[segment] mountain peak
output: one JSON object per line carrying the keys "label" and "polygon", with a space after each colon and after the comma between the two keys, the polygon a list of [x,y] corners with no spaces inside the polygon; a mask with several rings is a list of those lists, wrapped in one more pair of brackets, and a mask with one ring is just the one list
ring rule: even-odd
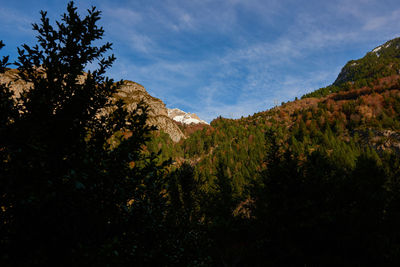
{"label": "mountain peak", "polygon": [[193,124],[207,124],[208,126],[208,123],[203,120],[200,119],[196,114],[192,113],[187,113],[179,109],[175,108],[173,109],[168,109],[168,117],[169,117],[175,121],[188,125]]}
{"label": "mountain peak", "polygon": [[400,38],[395,38],[381,45],[376,47],[366,54],[363,58],[356,60],[351,60],[345,65],[335,81],[332,85],[340,85],[347,82],[354,82],[358,80],[365,79],[375,79],[380,77],[378,76],[388,76],[392,74],[398,74],[399,70],[400,46]]}
{"label": "mountain peak", "polygon": [[400,78],[400,37],[388,41],[383,44],[378,46],[366,53],[364,57],[356,60],[351,60],[344,66],[334,82],[330,85],[316,90],[301,97],[303,98],[312,97],[324,97],[330,94],[344,91],[348,91],[352,89],[360,89],[364,87],[371,87],[373,83],[375,83],[383,78],[391,80],[396,80]]}

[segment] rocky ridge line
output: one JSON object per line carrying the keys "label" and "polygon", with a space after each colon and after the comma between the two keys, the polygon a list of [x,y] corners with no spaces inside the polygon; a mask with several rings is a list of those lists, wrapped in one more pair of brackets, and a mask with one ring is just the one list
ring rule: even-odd
{"label": "rocky ridge line", "polygon": [[[158,129],[167,133],[174,142],[178,142],[186,137],[175,122],[168,115],[168,110],[162,100],[161,100],[150,95],[142,85],[134,82],[125,80],[114,96],[115,100],[122,99],[126,105],[127,109],[131,110],[135,109],[138,102],[142,101],[149,106],[149,112],[148,125],[155,125]],[[0,75],[0,83],[10,84],[10,88],[15,92],[14,98],[18,97],[24,90],[29,89],[29,84],[19,79],[18,78],[18,71],[14,69],[10,69]]]}

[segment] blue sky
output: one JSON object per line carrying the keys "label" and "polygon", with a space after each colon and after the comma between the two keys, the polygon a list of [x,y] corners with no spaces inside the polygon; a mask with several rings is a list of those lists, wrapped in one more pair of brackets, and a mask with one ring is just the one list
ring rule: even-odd
{"label": "blue sky", "polygon": [[[120,0],[104,1],[81,1],[77,4],[80,14],[86,14],[86,9],[93,5],[103,12],[100,23],[105,29],[105,40],[113,43],[113,52],[118,59],[108,74],[112,78],[133,80],[145,86],[149,93],[161,99],[171,108],[177,107],[188,112],[195,112],[203,119],[209,121],[218,116],[238,118],[271,108],[276,102],[288,101],[321,87],[331,84],[347,61],[359,58],[372,49],[390,39],[400,36],[400,1],[348,0],[312,1],[268,0],[204,0],[124,1]],[[59,19],[69,1],[52,1],[0,0],[0,37],[7,46],[0,53],[9,55],[15,60],[16,48],[25,43],[33,45],[35,33],[31,29],[31,23],[40,21],[39,10],[47,10],[51,19]]]}

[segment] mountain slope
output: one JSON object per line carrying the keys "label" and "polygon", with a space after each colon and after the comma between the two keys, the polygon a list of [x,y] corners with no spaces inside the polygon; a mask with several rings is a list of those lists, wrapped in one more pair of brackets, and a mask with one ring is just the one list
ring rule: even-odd
{"label": "mountain slope", "polygon": [[335,82],[330,88],[339,89],[332,92],[320,89],[314,92],[316,97],[306,96],[299,100],[286,103],[278,107],[240,119],[229,119],[219,118],[212,121],[210,126],[191,134],[188,138],[175,146],[173,156],[177,162],[187,162],[195,166],[198,177],[204,178],[212,188],[218,172],[218,166],[221,162],[225,166],[224,174],[231,179],[234,194],[241,196],[245,195],[245,188],[253,182],[259,171],[265,168],[265,156],[268,145],[265,136],[272,130],[281,152],[286,152],[304,158],[316,151],[350,169],[354,167],[358,156],[366,151],[375,157],[383,157],[388,153],[400,154],[400,87],[397,64],[400,55],[398,48],[399,38],[388,42],[380,48],[368,53],[365,58],[355,61],[351,61],[345,66]]}
{"label": "mountain slope", "polygon": [[366,54],[363,58],[356,60],[350,60],[342,69],[337,78],[332,85],[316,90],[303,96],[302,98],[313,97],[323,97],[333,93],[368,87],[373,87],[376,82],[381,81],[383,77],[385,82],[396,80],[400,78],[400,38],[396,38],[389,41],[382,45],[375,48]]}
{"label": "mountain slope", "polygon": [[168,116],[168,110],[163,102],[159,99],[152,96],[147,92],[143,86],[137,83],[130,81],[124,81],[117,93],[115,97],[117,99],[122,99],[126,104],[128,110],[133,110],[140,101],[142,101],[150,107],[148,123],[156,126],[161,130],[168,134],[173,141],[177,142],[186,137],[179,128],[177,124]]}
{"label": "mountain slope", "polygon": [[391,40],[367,53],[363,58],[349,61],[343,68],[335,81],[332,85],[338,86],[347,82],[355,82],[363,79],[370,80],[393,75],[400,74],[400,37],[395,39]]}
{"label": "mountain slope", "polygon": [[[142,101],[149,106],[149,115],[148,124],[157,126],[158,129],[168,134],[173,142],[178,142],[181,140],[186,138],[186,135],[181,131],[179,121],[187,124],[195,123],[193,124],[207,124],[206,122],[201,120],[194,114],[186,113],[177,109],[170,110],[166,108],[165,103],[161,100],[150,95],[142,85],[134,82],[125,80],[114,96],[115,100],[122,99],[129,110],[133,110],[140,101]],[[10,88],[15,92],[15,97],[19,96],[21,92],[29,88],[29,85],[18,78],[18,71],[14,69],[9,69],[4,74],[0,74],[0,83],[10,84]],[[176,114],[176,117],[171,117],[171,114]],[[179,120],[179,116],[183,117]]]}

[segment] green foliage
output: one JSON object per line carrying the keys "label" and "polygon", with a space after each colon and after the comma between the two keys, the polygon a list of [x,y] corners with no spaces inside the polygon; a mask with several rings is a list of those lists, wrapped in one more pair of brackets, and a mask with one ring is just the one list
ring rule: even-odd
{"label": "green foliage", "polygon": [[387,42],[376,52],[369,52],[361,59],[349,61],[343,68],[336,80],[332,85],[316,90],[301,97],[303,98],[316,97],[324,97],[332,93],[336,93],[342,91],[347,91],[351,89],[356,89],[368,86],[369,88],[380,78],[399,74],[398,71],[400,68],[400,51],[399,46],[400,42],[400,38],[396,38]]}
{"label": "green foliage", "polygon": [[[218,118],[211,123],[211,127],[195,133],[178,145],[185,152],[178,157],[197,160],[194,166],[196,176],[205,180],[202,190],[209,199],[198,208],[204,212],[204,218],[208,223],[209,235],[213,236],[214,246],[220,247],[218,256],[211,253],[213,260],[220,258],[223,265],[238,262],[243,265],[256,265],[260,262],[283,266],[300,264],[325,265],[331,262],[337,265],[365,263],[392,263],[398,260],[397,254],[399,247],[392,235],[398,237],[399,231],[393,225],[400,221],[396,209],[398,202],[397,187],[398,165],[390,162],[398,158],[398,151],[393,146],[385,151],[379,149],[389,138],[377,142],[377,137],[387,129],[398,131],[398,92],[384,92],[356,95],[343,101],[320,102],[317,106],[295,110],[285,116],[282,107],[237,120]],[[387,205],[391,206],[390,219],[385,217]],[[366,238],[364,233],[371,233]]]}
{"label": "green foliage", "polygon": [[260,239],[257,256],[268,261],[275,265],[318,265],[376,264],[391,263],[397,260],[398,244],[391,238],[391,234],[398,235],[399,229],[393,229],[388,233],[386,227],[398,220],[396,211],[387,216],[387,204],[394,204],[388,184],[391,176],[396,167],[384,170],[376,154],[368,152],[362,152],[356,159],[356,164],[349,168],[338,163],[336,159],[318,151],[307,154],[306,159],[300,159],[297,155],[289,153],[278,153],[276,138],[269,137],[272,143],[267,149],[267,167],[261,174],[260,178],[253,188],[252,196],[255,200],[253,213],[255,217],[254,226],[259,235],[267,237]]}

